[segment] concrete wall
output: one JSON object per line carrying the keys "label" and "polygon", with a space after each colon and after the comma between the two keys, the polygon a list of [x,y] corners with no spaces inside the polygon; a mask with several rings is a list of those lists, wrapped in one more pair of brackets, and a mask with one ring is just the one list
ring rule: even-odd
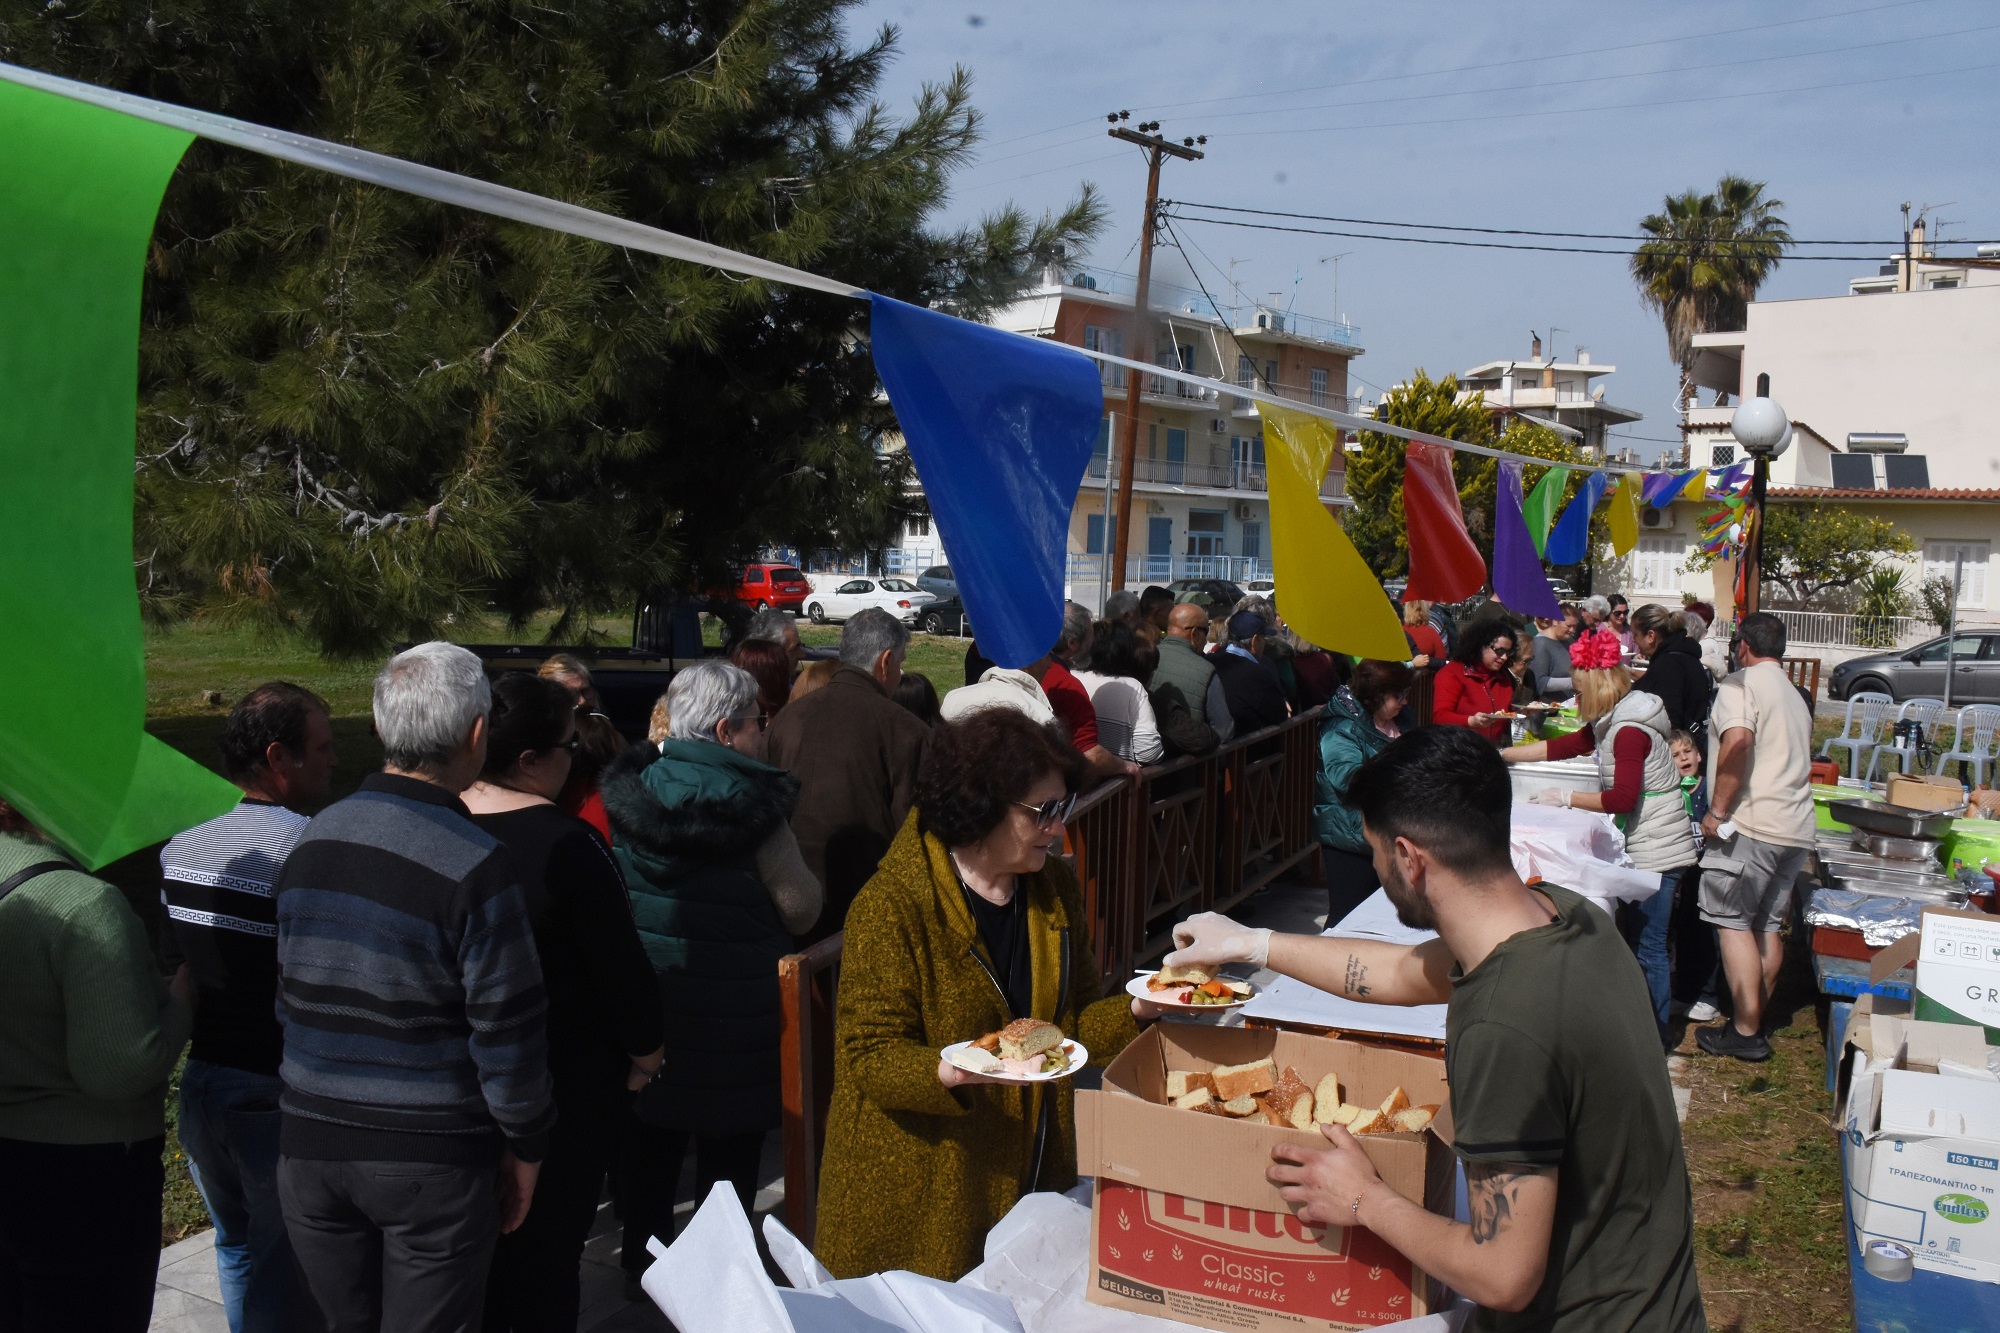
{"label": "concrete wall", "polygon": [[1756,302],[1749,307],[1742,362],[1742,391],[1753,393],[1759,373],[1771,374],[1772,394],[1795,420],[1804,421],[1843,451],[1849,432],[1901,432],[1909,437],[1909,453],[1926,455],[1933,488],[2000,488],[2000,431],[1995,431],[1992,398],[1993,374],[2000,365],[2000,285],[1897,293]]}

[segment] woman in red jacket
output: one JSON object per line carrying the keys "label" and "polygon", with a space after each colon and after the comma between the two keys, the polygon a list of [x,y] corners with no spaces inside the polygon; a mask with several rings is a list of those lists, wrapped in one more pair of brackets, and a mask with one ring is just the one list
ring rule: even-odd
{"label": "woman in red jacket", "polygon": [[1462,632],[1457,655],[1437,673],[1434,685],[1432,722],[1467,726],[1495,742],[1507,739],[1507,717],[1517,683],[1507,669],[1518,633],[1507,621],[1496,618],[1477,621]]}

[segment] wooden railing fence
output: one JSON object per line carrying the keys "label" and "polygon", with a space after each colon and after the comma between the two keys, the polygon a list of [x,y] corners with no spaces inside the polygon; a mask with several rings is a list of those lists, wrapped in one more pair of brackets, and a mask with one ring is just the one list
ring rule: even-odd
{"label": "wooden railing fence", "polygon": [[[1101,785],[1080,800],[1069,821],[1065,857],[1078,875],[1097,961],[1108,990],[1122,986],[1135,967],[1155,962],[1172,948],[1172,926],[1197,911],[1228,911],[1281,875],[1301,866],[1315,882],[1319,877],[1319,845],[1311,831],[1311,814],[1320,712],[1317,708],[1278,726],[1233,741],[1210,756],[1180,758]],[[837,935],[779,962],[786,1225],[810,1246],[815,1231],[817,1179],[831,1088],[833,1023],[842,937]]]}

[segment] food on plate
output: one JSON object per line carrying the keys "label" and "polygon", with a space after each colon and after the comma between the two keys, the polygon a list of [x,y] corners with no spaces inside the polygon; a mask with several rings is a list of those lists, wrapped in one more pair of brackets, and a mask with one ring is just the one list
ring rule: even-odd
{"label": "food on plate", "polygon": [[1420,1133],[1431,1126],[1441,1108],[1440,1104],[1412,1105],[1405,1089],[1398,1085],[1374,1108],[1340,1100],[1343,1090],[1335,1074],[1324,1075],[1314,1087],[1291,1065],[1278,1072],[1273,1059],[1266,1060],[1207,1071],[1169,1070],[1166,1084],[1169,1103],[1173,1108],[1261,1121],[1274,1126],[1309,1130],[1316,1124],[1342,1124],[1353,1134]]}
{"label": "food on plate", "polygon": [[953,1062],[969,1071],[982,1074],[997,1074],[1002,1072],[1003,1064],[999,1057],[990,1051],[975,1044],[966,1047],[958,1053]]}
{"label": "food on plate", "polygon": [[1162,967],[1149,978],[1147,983],[1148,989],[1156,990],[1169,989],[1185,985],[1200,985],[1210,982],[1214,976],[1212,969],[1205,966],[1189,964],[1180,966]]}
{"label": "food on plate", "polygon": [[1022,1018],[1012,1022],[998,1032],[998,1054],[1004,1060],[1025,1060],[1060,1046],[1064,1037],[1059,1027],[1049,1022],[1032,1018]]}
{"label": "food on plate", "polygon": [[1219,1067],[1210,1072],[1217,1096],[1227,1102],[1237,1098],[1270,1091],[1277,1083],[1277,1070],[1273,1059],[1268,1057],[1262,1060],[1245,1064]]}

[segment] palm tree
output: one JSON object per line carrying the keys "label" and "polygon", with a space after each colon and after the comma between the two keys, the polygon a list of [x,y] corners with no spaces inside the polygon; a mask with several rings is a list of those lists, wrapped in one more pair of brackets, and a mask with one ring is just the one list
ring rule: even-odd
{"label": "palm tree", "polygon": [[1693,337],[1700,332],[1742,329],[1750,301],[1793,242],[1783,218],[1777,215],[1783,201],[1764,197],[1765,184],[1726,174],[1711,194],[1691,190],[1665,198],[1663,212],[1643,218],[1639,228],[1652,238],[1640,245],[1631,260],[1631,270],[1645,304],[1662,315],[1671,354],[1682,370],[1678,403],[1684,405],[1693,391]]}

